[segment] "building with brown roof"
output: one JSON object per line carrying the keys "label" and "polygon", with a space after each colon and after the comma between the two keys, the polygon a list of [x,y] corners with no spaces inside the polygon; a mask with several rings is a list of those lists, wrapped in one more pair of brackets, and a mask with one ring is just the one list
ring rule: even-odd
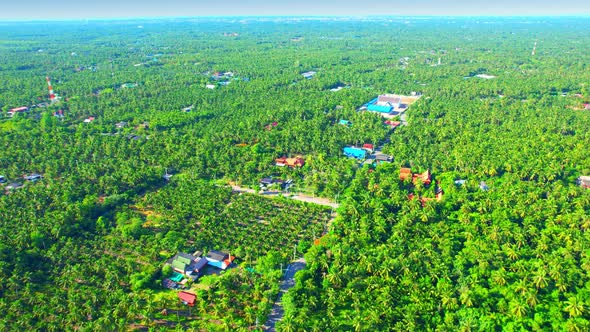
{"label": "building with brown roof", "polygon": [[400,171],[400,180],[403,181],[404,181],[409,178],[412,177],[412,172],[410,168],[401,168]]}
{"label": "building with brown roof", "polygon": [[418,173],[413,175],[413,181],[415,184],[417,180],[420,179],[426,185],[430,185],[431,183],[431,174],[428,170],[423,173]]}
{"label": "building with brown roof", "polygon": [[275,159],[276,166],[300,167],[304,166],[305,162],[305,161],[302,156],[298,156],[294,158],[291,158],[283,157]]}

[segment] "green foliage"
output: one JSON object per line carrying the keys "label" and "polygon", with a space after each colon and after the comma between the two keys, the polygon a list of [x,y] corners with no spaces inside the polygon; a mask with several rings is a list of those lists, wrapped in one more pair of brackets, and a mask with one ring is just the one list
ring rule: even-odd
{"label": "green foliage", "polygon": [[[152,22],[149,29],[137,29],[138,22],[50,23],[51,35],[38,34],[47,23],[6,24],[0,31],[0,175],[25,185],[0,197],[0,330],[62,330],[107,331],[132,329],[223,330],[247,331],[264,322],[277,295],[281,264],[286,264],[294,250],[305,255],[309,267],[298,273],[295,287],[284,297],[285,317],[278,327],[281,331],[546,330],[589,330],[590,315],[588,238],[590,193],[574,184],[579,175],[590,175],[588,150],[590,113],[581,110],[589,91],[588,19],[568,18],[539,22],[520,18],[480,22],[469,19],[348,21],[262,22],[234,23],[222,20],[191,22]],[[240,267],[202,278],[190,287],[199,300],[192,312],[179,303],[175,292],[161,289],[160,281],[172,271],[162,266],[176,251],[223,249],[238,257]],[[342,204],[329,233],[317,246],[311,243],[322,234],[331,216],[326,209],[293,201],[233,193],[224,183],[231,181],[253,187],[266,176],[294,180],[291,190],[337,199]],[[409,93],[414,91],[425,94],[403,117],[409,124],[389,132],[379,115],[356,110],[379,93]],[[394,160],[371,171],[342,156],[343,146],[381,143]],[[436,185],[399,183],[399,166],[410,166],[416,171],[432,170]],[[294,169],[274,167],[275,157],[304,155],[306,166]],[[236,73],[229,85],[206,89],[216,71]],[[61,101],[47,105],[45,76],[49,75]],[[437,185],[445,191],[442,201],[408,200],[408,194],[434,199]],[[21,176],[37,172],[44,176],[39,182],[25,182]],[[9,109],[29,105],[29,112],[7,117]],[[301,71],[317,70],[314,79],[302,79]],[[351,87],[334,93],[328,90],[339,83]],[[537,56],[529,55],[534,40],[539,41]],[[497,78],[484,80],[470,75],[491,74]],[[351,127],[336,125],[341,118],[353,122]],[[224,37],[224,32],[238,30],[239,37]],[[489,191],[479,190],[480,181],[488,183]],[[173,175],[169,182],[161,178],[166,171]],[[52,116],[62,108],[64,118]]]}

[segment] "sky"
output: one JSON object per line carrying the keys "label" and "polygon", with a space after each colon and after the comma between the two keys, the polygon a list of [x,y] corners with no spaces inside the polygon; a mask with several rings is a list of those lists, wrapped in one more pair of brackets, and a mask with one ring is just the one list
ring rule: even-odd
{"label": "sky", "polygon": [[205,16],[357,16],[378,15],[453,16],[563,16],[567,15],[590,16],[590,0],[407,0],[280,0],[15,0],[7,0],[0,8],[0,20],[72,19],[144,17]]}

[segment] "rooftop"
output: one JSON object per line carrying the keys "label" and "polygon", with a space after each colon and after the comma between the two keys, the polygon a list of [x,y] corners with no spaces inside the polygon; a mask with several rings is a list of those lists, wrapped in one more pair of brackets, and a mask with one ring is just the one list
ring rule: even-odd
{"label": "rooftop", "polygon": [[194,306],[196,300],[196,296],[195,294],[183,291],[181,291],[178,293],[178,297],[185,305]]}
{"label": "rooftop", "polygon": [[305,161],[302,156],[298,156],[294,158],[289,158],[283,157],[275,159],[275,165],[278,166],[299,167],[300,167],[304,166],[305,162]]}
{"label": "rooftop", "polygon": [[301,74],[303,77],[309,79],[313,77],[316,73],[315,71],[307,71],[309,72],[305,72]]}
{"label": "rooftop", "polygon": [[229,257],[229,255],[220,251],[212,250],[207,254],[207,258],[210,259],[218,261],[222,261],[227,258]]}
{"label": "rooftop", "polygon": [[400,171],[400,180],[403,181],[404,181],[412,176],[412,172],[410,168],[401,168]]}
{"label": "rooftop", "polygon": [[23,112],[28,110],[28,107],[24,106],[22,107],[14,108],[10,109],[9,113],[10,112]]}
{"label": "rooftop", "polygon": [[578,179],[578,184],[585,188],[590,188],[590,176],[580,176]]}

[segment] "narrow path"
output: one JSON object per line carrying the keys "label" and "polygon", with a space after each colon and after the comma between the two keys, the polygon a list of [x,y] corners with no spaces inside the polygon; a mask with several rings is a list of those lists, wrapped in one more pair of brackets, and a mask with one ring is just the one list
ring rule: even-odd
{"label": "narrow path", "polygon": [[281,320],[284,314],[284,310],[282,304],[282,298],[283,294],[287,292],[291,288],[295,285],[294,276],[296,272],[301,270],[305,268],[306,264],[305,259],[301,258],[287,266],[283,280],[281,281],[280,290],[276,301],[275,302],[266,322],[263,327],[263,331],[275,331],[275,326],[277,322]]}

